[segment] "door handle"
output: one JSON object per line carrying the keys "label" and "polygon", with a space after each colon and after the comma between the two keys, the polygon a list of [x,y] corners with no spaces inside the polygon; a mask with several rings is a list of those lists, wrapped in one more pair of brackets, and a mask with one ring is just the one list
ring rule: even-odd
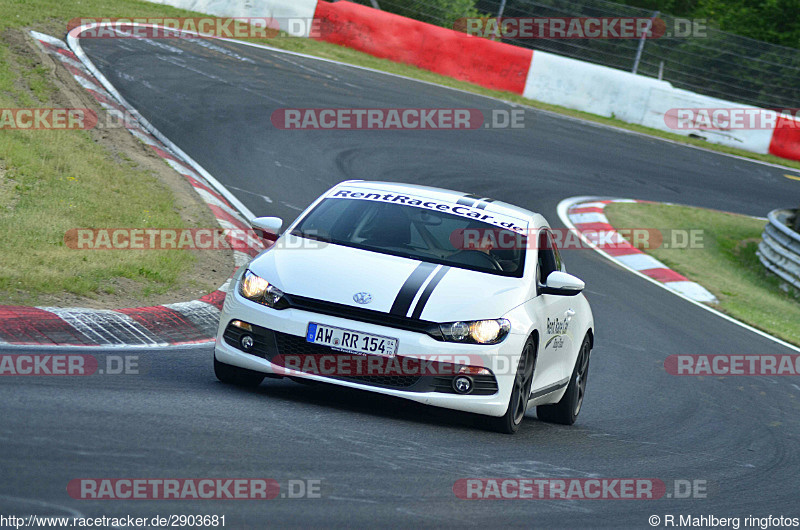
{"label": "door handle", "polygon": [[570,308],[565,311],[565,316],[568,318],[566,319],[570,319],[575,315],[575,311],[574,310]]}

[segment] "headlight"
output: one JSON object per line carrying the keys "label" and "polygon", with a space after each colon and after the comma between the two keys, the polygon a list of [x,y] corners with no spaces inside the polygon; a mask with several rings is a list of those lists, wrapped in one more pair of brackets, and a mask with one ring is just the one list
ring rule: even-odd
{"label": "headlight", "polygon": [[446,341],[455,342],[485,344],[495,344],[501,342],[507,335],[510,329],[510,322],[505,319],[496,319],[494,320],[485,320],[466,322],[461,321],[450,323],[440,324],[440,329]]}
{"label": "headlight", "polygon": [[249,270],[246,270],[240,282],[239,293],[244,297],[252,301],[266,305],[271,307],[280,309],[279,305],[284,293],[272,285],[266,280],[256,275]]}

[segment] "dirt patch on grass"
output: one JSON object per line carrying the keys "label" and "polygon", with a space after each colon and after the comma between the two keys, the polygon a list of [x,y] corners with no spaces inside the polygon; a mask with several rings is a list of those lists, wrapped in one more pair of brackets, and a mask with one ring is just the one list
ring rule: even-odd
{"label": "dirt patch on grass", "polygon": [[[89,296],[80,296],[68,293],[45,293],[31,294],[22,284],[16,289],[0,291],[0,303],[55,306],[78,306],[96,308],[116,308],[158,304],[196,299],[221,285],[230,275],[233,269],[233,261],[231,251],[190,251],[195,258],[192,269],[166,290],[152,289],[146,283],[125,277],[112,278],[103,284],[102,288]],[[98,113],[102,124],[106,113],[85,89],[79,85],[63,65],[41,50],[25,30],[12,29],[4,31],[0,39],[9,51],[10,67],[23,81],[15,81],[15,88],[27,92],[34,106],[49,106],[61,108],[88,108]],[[171,168],[147,146],[123,128],[111,129],[95,129],[88,131],[91,141],[100,144],[114,162],[131,167],[144,176],[152,175],[171,193],[175,210],[188,227],[217,227],[217,222],[210,210],[186,179]],[[0,152],[0,208],[14,208],[15,184],[6,174]],[[44,71],[48,82],[39,87],[24,81],[30,73]],[[58,22],[39,24],[33,29],[61,37]],[[106,192],[102,189],[97,189],[98,195]],[[104,252],[127,252],[120,250]]]}

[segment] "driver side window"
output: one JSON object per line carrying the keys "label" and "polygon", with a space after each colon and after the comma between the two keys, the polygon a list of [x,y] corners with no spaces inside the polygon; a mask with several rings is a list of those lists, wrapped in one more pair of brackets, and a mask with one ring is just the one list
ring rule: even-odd
{"label": "driver side window", "polygon": [[542,285],[546,282],[547,278],[551,272],[561,270],[561,259],[557,249],[553,244],[551,235],[547,229],[540,229],[538,236],[538,256],[537,279],[538,284]]}

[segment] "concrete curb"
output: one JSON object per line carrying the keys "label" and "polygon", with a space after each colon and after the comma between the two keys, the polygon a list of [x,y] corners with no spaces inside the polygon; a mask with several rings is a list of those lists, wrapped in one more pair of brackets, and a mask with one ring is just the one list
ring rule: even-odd
{"label": "concrete curb", "polygon": [[648,255],[628,243],[617,233],[604,214],[604,208],[610,203],[645,203],[649,202],[626,199],[611,199],[594,201],[578,202],[571,205],[567,210],[567,216],[577,230],[585,234],[592,243],[597,244],[597,240],[590,235],[596,232],[604,234],[604,239],[613,239],[622,243],[615,244],[613,248],[607,248],[603,251],[609,258],[662,284],[669,289],[677,292],[695,301],[713,303],[718,302],[713,294],[697,283],[692,281],[671,269],[663,263]]}

